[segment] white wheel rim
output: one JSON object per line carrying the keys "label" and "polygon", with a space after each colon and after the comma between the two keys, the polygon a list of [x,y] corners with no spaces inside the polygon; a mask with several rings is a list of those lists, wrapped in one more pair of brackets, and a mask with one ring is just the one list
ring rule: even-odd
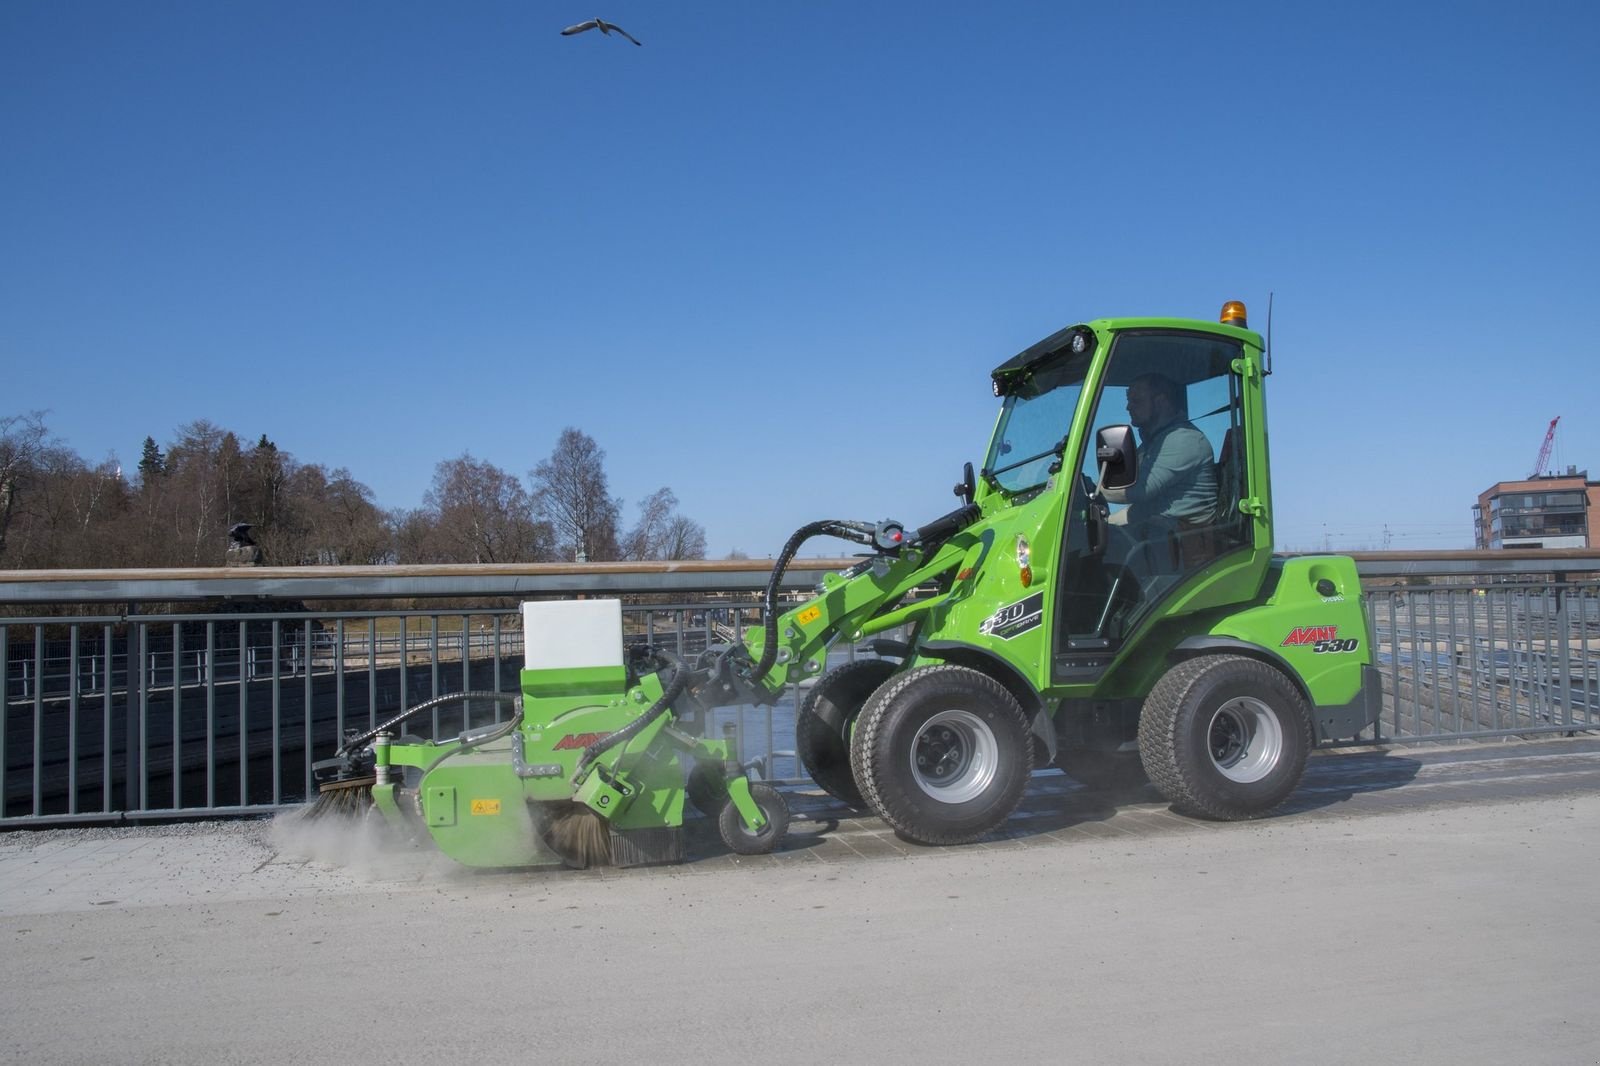
{"label": "white wheel rim", "polygon": [[1222,704],[1213,714],[1207,729],[1208,753],[1216,770],[1230,781],[1243,784],[1260,781],[1273,771],[1281,760],[1284,749],[1284,732],[1278,717],[1265,702],[1252,697],[1237,697]]}
{"label": "white wheel rim", "polygon": [[966,710],[953,709],[939,712],[927,721],[918,732],[911,746],[910,769],[919,788],[930,797],[944,803],[959,804],[976,798],[989,788],[998,773],[999,761],[999,745],[992,730],[983,719]]}

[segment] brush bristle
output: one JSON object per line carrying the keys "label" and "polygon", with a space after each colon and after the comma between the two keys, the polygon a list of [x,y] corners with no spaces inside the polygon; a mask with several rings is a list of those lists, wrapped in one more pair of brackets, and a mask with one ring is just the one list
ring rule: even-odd
{"label": "brush bristle", "polygon": [[335,818],[360,820],[373,805],[372,788],[375,778],[362,778],[348,781],[334,782],[323,786],[316,799],[305,806],[300,813],[300,819],[307,821]]}
{"label": "brush bristle", "polygon": [[583,869],[593,865],[607,865],[611,860],[609,823],[596,812],[584,805],[574,802],[545,804],[543,837],[546,843],[570,868]]}

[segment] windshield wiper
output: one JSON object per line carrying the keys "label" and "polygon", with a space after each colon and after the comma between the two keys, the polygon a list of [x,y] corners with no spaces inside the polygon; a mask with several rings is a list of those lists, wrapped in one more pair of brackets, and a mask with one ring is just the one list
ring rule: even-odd
{"label": "windshield wiper", "polygon": [[1052,447],[1041,452],[1009,464],[1005,466],[982,471],[983,477],[991,479],[997,475],[1026,465],[1048,456],[1060,454],[1066,443],[1065,436]]}

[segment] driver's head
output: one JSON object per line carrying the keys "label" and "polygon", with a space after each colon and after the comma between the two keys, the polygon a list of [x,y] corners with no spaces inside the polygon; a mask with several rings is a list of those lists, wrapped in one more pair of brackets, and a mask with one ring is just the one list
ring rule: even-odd
{"label": "driver's head", "polygon": [[1181,396],[1180,387],[1175,381],[1158,373],[1147,373],[1137,378],[1129,385],[1126,404],[1130,422],[1145,436],[1175,419],[1181,411]]}

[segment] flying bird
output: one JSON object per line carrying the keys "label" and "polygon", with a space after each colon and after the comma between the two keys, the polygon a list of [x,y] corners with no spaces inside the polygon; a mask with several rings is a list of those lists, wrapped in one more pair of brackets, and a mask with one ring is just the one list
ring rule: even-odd
{"label": "flying bird", "polygon": [[609,35],[614,32],[638,46],[642,43],[633,37],[620,27],[597,18],[569,27],[559,32],[564,36],[569,36],[597,28],[605,35]]}

